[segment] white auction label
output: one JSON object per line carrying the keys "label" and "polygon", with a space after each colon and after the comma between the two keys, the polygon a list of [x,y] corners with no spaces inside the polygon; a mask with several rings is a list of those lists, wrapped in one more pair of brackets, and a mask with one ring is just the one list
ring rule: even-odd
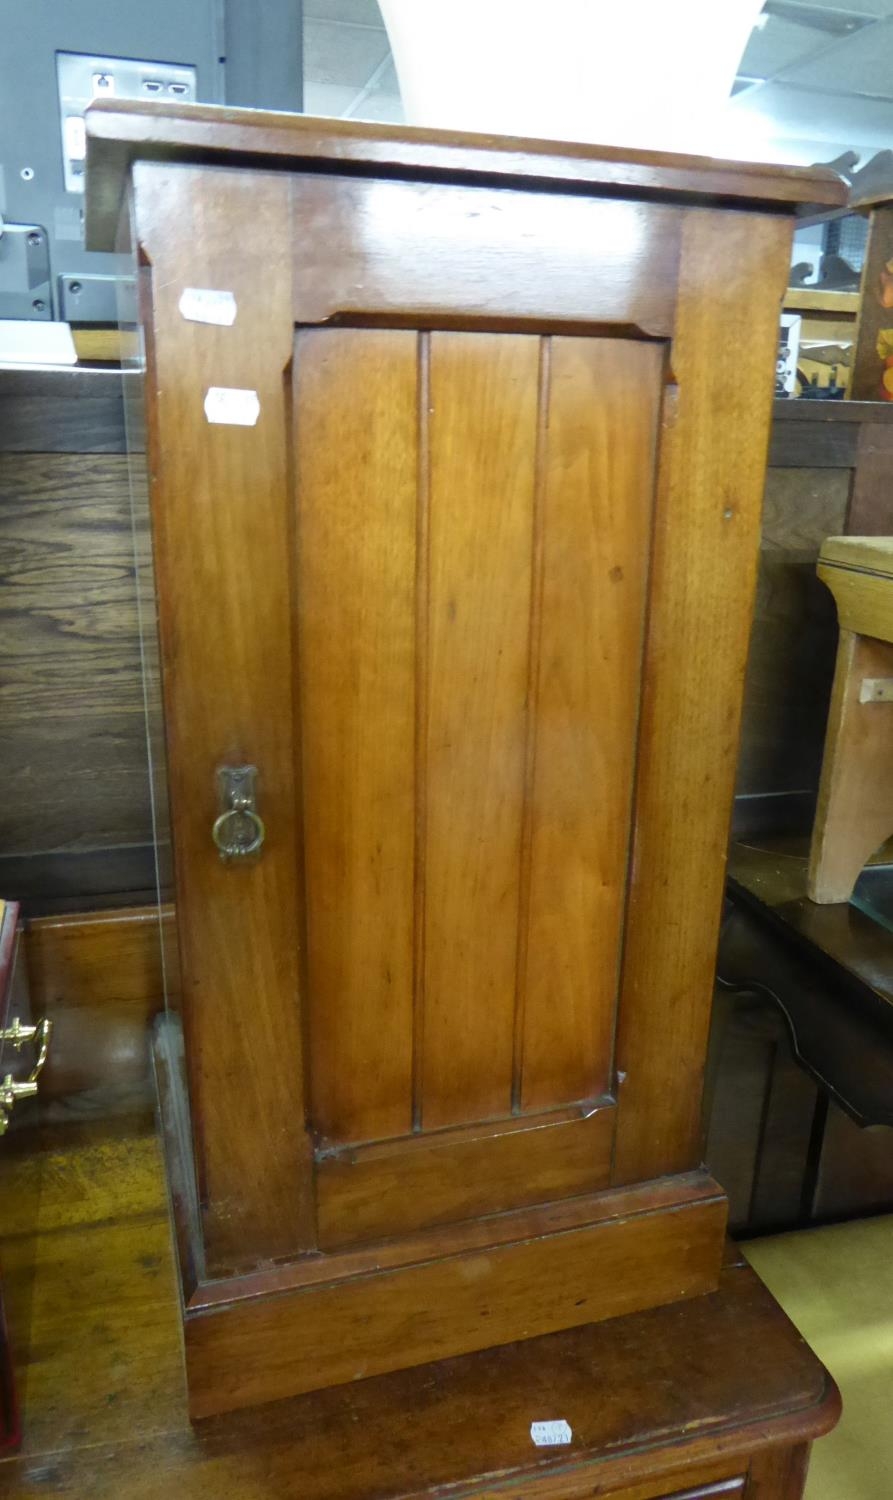
{"label": "white auction label", "polygon": [[203,404],[208,423],[248,426],[256,425],[260,412],[259,399],[256,390],[219,387],[209,387]]}
{"label": "white auction label", "polygon": [[573,1436],[571,1427],[565,1419],[553,1420],[535,1421],[531,1423],[530,1430],[531,1438],[536,1446],[551,1446],[569,1444]]}
{"label": "white auction label", "polygon": [[231,291],[202,288],[185,288],[178,303],[179,310],[184,319],[222,326],[231,326],[236,319],[237,307],[234,295]]}

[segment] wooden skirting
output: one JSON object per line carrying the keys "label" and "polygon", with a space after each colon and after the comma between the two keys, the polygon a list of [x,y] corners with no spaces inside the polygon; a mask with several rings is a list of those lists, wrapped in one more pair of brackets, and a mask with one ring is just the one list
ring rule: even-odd
{"label": "wooden skirting", "polygon": [[367,1251],[365,1273],[342,1275],[318,1285],[279,1286],[291,1276],[308,1275],[307,1267],[286,1267],[213,1285],[220,1300],[203,1306],[212,1287],[199,1288],[185,1308],[185,1345],[191,1416],[198,1418],[426,1362],[433,1348],[437,1359],[508,1342],[519,1325],[528,1338],[715,1291],[720,1274],[727,1199],[705,1172],[504,1216],[505,1243],[475,1247],[475,1224],[456,1225],[444,1235],[419,1236],[405,1265],[374,1267],[387,1259],[387,1246]]}

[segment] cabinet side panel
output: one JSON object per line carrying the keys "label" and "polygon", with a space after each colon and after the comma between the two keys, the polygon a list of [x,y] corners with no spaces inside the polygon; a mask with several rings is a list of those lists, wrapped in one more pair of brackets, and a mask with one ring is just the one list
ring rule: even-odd
{"label": "cabinet side panel", "polygon": [[295,354],[297,543],[297,594],[307,932],[307,995],[313,1128],[326,1140],[355,1141],[404,1134],[412,1125],[413,936],[414,926],[415,543],[417,478],[417,337],[413,332],[334,329],[298,332]]}
{"label": "cabinet side panel", "polygon": [[628,1182],[686,1169],[699,1159],[701,1097],[743,686],[753,602],[780,301],[787,274],[791,224],[787,219],[698,209],[688,215],[684,230],[677,320],[671,356],[675,385],[667,392],[660,459],[635,806],[635,832],[618,1034],[619,1110],[615,1181]]}
{"label": "cabinet side panel", "polygon": [[[307,1248],[313,1241],[309,1151],[304,1125],[299,981],[295,932],[297,901],[291,650],[291,601],[285,379],[292,352],[289,184],[282,176],[140,162],[134,168],[135,224],[142,257],[151,263],[151,315],[147,329],[148,446],[183,1008],[207,1274],[223,1274]],[[222,862],[211,835],[219,810],[216,768],[250,762],[258,767],[258,810],[268,826],[263,853],[255,861]],[[186,286],[232,291],[238,312],[231,328],[205,324],[182,317],[178,303]],[[259,413],[253,426],[208,422],[203,406],[210,386],[256,392]]]}
{"label": "cabinet side panel", "polygon": [[519,981],[523,1039],[520,1098],[522,1109],[557,1105],[609,1091],[629,836],[629,823],[654,485],[654,452],[661,391],[664,346],[616,339],[557,338],[550,340],[548,418],[542,478],[539,635],[533,709],[528,911],[521,914],[523,971]]}
{"label": "cabinet side panel", "polygon": [[444,1126],[508,1113],[511,1104],[516,960],[522,814],[524,792],[533,507],[537,444],[540,340],[524,335],[434,333],[430,353],[428,686],[425,839],[426,920],[421,1118],[424,1127]]}

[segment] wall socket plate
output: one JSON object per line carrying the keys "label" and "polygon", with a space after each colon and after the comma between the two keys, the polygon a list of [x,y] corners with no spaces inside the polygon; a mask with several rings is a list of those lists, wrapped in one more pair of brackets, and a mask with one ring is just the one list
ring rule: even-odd
{"label": "wall socket plate", "polygon": [[196,67],[185,64],[130,59],[59,51],[56,55],[65,190],[83,193],[86,146],[83,113],[95,99],[106,97],[129,99],[155,98],[169,101],[196,102],[197,72]]}

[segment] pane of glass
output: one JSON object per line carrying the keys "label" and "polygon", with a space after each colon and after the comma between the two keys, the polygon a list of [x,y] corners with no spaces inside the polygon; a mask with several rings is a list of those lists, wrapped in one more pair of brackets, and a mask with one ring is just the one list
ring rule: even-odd
{"label": "pane of glass", "polygon": [[852,899],[852,905],[877,922],[893,934],[893,865],[887,864],[868,867],[860,877],[855,887]]}

